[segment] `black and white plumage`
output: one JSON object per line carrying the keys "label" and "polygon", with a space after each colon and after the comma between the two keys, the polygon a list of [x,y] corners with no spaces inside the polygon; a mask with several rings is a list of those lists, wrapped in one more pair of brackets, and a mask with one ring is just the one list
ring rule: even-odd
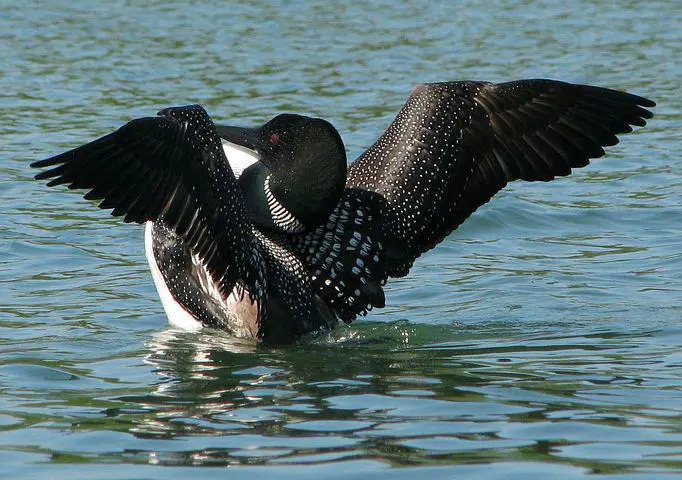
{"label": "black and white plumage", "polygon": [[618,141],[615,135],[632,131],[631,125],[643,126],[652,115],[645,107],[653,107],[656,103],[644,98],[614,90],[547,80],[523,80],[506,83],[462,82],[426,84],[416,87],[395,120],[373,146],[360,156],[349,168],[347,186],[377,192],[388,202],[382,225],[386,240],[388,274],[394,276],[405,275],[417,257],[432,248],[509,182],[514,180],[545,181],[570,174],[572,169],[586,166],[590,159],[604,155],[603,146],[615,145]]}
{"label": "black and white plumage", "polygon": [[439,242],[511,180],[546,181],[563,176],[604,154],[603,146],[616,144],[616,135],[644,125],[654,101],[613,90],[546,80],[524,80],[510,83],[462,82],[427,84],[415,88],[397,117],[376,143],[346,169],[345,149],[338,133],[327,121],[295,115],[279,115],[256,130],[214,125],[200,106],[165,109],[159,117],[134,120],[110,135],[56,157],[32,164],[36,167],[53,167],[35,177],[89,191],[84,198],[103,200],[99,207],[112,209],[126,221],[148,222],[147,240],[150,265],[170,319],[169,305],[201,324],[225,329],[237,335],[275,342],[289,341],[315,329],[332,327],[338,318],[348,322],[385,302],[383,287],[388,277],[406,275],[416,258]]}
{"label": "black and white plumage", "polygon": [[[242,288],[254,303],[260,304],[267,290],[265,266],[259,246],[250,233],[250,224],[243,199],[229,165],[224,159],[223,148],[212,121],[200,106],[163,109],[157,117],[133,120],[115,132],[88,144],[52,158],[34,163],[34,167],[55,167],[36,175],[37,179],[53,178],[47,185],[67,184],[71,189],[80,188],[88,189],[85,199],[101,200],[100,208],[113,208],[113,216],[124,216],[124,222],[142,222],[158,220],[187,245],[213,279],[220,294],[227,298],[236,286]],[[260,307],[255,323],[260,324],[266,312]]]}
{"label": "black and white plumage", "polygon": [[356,189],[346,188],[340,200],[325,222],[308,232],[293,236],[289,240],[291,247],[307,265],[312,284],[320,297],[332,308],[338,317],[345,322],[351,322],[359,314],[363,314],[375,307],[383,307],[385,299],[382,287],[387,278],[383,262],[383,253],[381,221],[383,217],[384,200],[374,193]]}

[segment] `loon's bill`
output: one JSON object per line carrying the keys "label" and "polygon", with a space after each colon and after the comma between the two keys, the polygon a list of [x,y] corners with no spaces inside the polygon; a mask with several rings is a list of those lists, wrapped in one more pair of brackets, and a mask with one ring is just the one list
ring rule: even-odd
{"label": "loon's bill", "polygon": [[617,135],[645,125],[655,103],[643,97],[604,88],[546,80],[524,80],[506,83],[460,82],[425,84],[415,87],[401,111],[373,146],[347,167],[344,143],[335,128],[325,120],[290,114],[278,115],[258,129],[216,125],[200,105],[164,109],[159,116],[134,120],[107,136],[31,166],[44,169],[35,178],[87,191],[84,198],[101,200],[99,206],[123,217],[125,222],[146,223],[145,248],[157,288],[170,322],[187,330],[211,325],[236,335],[271,342],[290,342],[309,332],[331,328],[340,320],[348,322],[385,303],[383,287],[388,278],[406,275],[417,257],[440,242],[511,180],[544,181],[567,175],[605,153],[603,147],[618,143]]}

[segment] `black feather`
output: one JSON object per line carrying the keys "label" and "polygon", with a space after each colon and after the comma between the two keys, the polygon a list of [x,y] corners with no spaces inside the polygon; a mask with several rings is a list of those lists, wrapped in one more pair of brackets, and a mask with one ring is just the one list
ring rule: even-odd
{"label": "black feather", "polygon": [[394,276],[404,275],[417,257],[438,243],[479,207],[511,180],[545,181],[570,174],[572,169],[586,166],[590,159],[604,155],[603,147],[618,143],[616,135],[632,131],[632,126],[643,126],[653,114],[644,107],[655,107],[655,102],[642,97],[604,88],[571,84],[549,80],[522,80],[494,85],[484,82],[462,82],[427,84],[416,87],[395,120],[378,140],[349,167],[347,187],[362,189],[379,194],[386,202],[383,232],[386,241],[387,273]]}
{"label": "black feather", "polygon": [[76,149],[32,164],[36,168],[51,168],[36,175],[37,180],[49,180],[48,186],[66,184],[69,188],[86,189],[85,199],[102,200],[99,207],[112,210],[113,215],[124,216],[124,221],[140,223],[161,218],[181,240],[199,243],[198,253],[207,264],[207,268],[222,288],[221,294],[228,297],[238,280],[243,280],[254,299],[263,298],[266,282],[262,265],[253,266],[254,251],[259,248],[252,232],[238,184],[225,158],[221,143],[214,126],[204,109],[197,105],[164,109],[159,116],[133,120],[112,133]]}

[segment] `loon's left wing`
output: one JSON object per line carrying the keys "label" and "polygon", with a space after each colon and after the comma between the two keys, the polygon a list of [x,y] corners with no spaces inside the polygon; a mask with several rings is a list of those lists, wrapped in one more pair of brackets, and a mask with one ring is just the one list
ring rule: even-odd
{"label": "loon's left wing", "polygon": [[485,82],[457,82],[426,84],[416,87],[394,121],[372,147],[349,166],[347,186],[377,193],[386,200],[383,230],[386,246],[386,270],[391,277],[405,275],[416,258],[433,247],[508,183],[513,180],[546,181],[569,174],[572,168],[585,167],[590,159],[605,155],[602,147],[618,143],[616,135],[632,131],[631,125],[643,126],[652,115],[646,108],[656,104],[646,98],[610,89],[539,79],[496,84]]}

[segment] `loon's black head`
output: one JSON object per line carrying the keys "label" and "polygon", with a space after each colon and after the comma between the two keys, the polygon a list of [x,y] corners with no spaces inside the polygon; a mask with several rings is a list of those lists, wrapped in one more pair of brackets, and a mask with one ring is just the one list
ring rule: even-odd
{"label": "loon's black head", "polygon": [[217,131],[221,138],[254,151],[258,154],[260,160],[244,170],[239,177],[239,182],[245,196],[251,219],[260,227],[289,232],[305,231],[323,222],[338,202],[346,182],[346,156],[344,144],[337,130],[328,121],[292,114],[280,114],[259,128],[249,128],[218,126]]}

